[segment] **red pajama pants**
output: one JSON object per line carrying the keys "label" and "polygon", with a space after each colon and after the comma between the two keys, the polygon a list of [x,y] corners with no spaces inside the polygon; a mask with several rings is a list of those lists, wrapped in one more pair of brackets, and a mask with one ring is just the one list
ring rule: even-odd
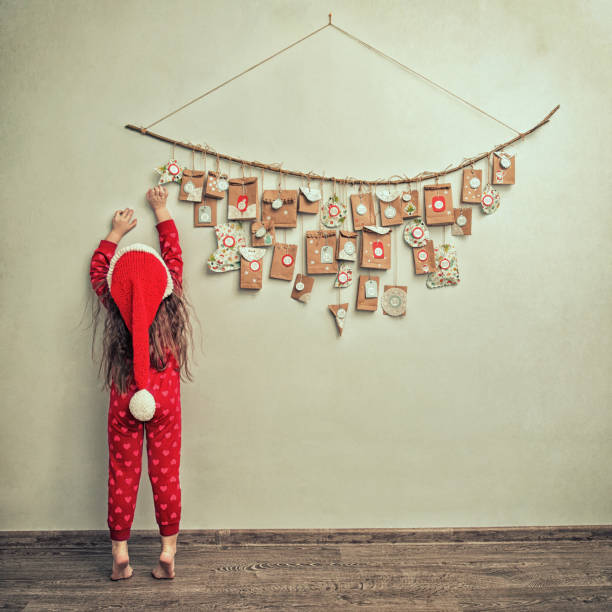
{"label": "red pajama pants", "polygon": [[132,385],[126,394],[122,395],[111,385],[108,426],[109,464],[108,493],[108,524],[111,540],[126,540],[130,537],[141,473],[143,441],[145,429],[147,442],[148,472],[153,492],[156,520],[161,535],[168,536],[178,533],[181,513],[181,492],[179,476],[181,440],[181,421],[180,378],[176,363],[172,360],[162,373],[151,368],[149,389],[156,399],[156,412],[149,422],[136,421],[129,411],[129,401],[138,387]]}

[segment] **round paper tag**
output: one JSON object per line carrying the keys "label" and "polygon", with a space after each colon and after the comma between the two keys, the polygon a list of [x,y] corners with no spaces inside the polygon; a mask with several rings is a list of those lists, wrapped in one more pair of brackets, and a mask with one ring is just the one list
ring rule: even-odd
{"label": "round paper tag", "polygon": [[460,215],[457,217],[456,224],[461,227],[462,227],[466,225],[467,223],[467,219],[464,215]]}
{"label": "round paper tag", "polygon": [[418,226],[417,226],[412,229],[412,236],[417,240],[422,238],[424,234],[424,232],[422,228]]}
{"label": "round paper tag", "polygon": [[173,163],[172,163],[167,166],[167,170],[171,175],[176,176],[179,174],[180,170],[177,164]]}
{"label": "round paper tag", "polygon": [[278,198],[272,202],[272,208],[275,210],[277,210],[281,208],[283,204],[283,203],[282,199]]}
{"label": "round paper tag", "polygon": [[445,199],[441,196],[437,196],[432,199],[432,207],[435,212],[440,212],[444,211],[446,207],[445,204]]}
{"label": "round paper tag", "polygon": [[373,252],[374,252],[375,257],[379,258],[382,257],[383,257],[383,248],[379,246],[375,247]]}
{"label": "round paper tag", "polygon": [[401,316],[405,314],[406,298],[406,292],[396,287],[393,287],[388,289],[383,293],[382,302],[383,309],[388,315],[395,316]]}
{"label": "round paper tag", "polygon": [[402,199],[404,202],[408,202],[411,201],[412,198],[411,193],[407,192],[406,192],[402,195]]}
{"label": "round paper tag", "polygon": [[439,266],[440,268],[444,270],[448,269],[450,267],[450,263],[448,259],[444,258],[440,261]]}
{"label": "round paper tag", "polygon": [[419,261],[423,262],[427,260],[428,259],[428,255],[426,251],[427,250],[421,249],[423,250],[418,251],[417,256],[419,260]]}
{"label": "round paper tag", "polygon": [[392,206],[387,206],[384,211],[384,214],[385,218],[390,219],[394,218],[396,215],[396,209]]}
{"label": "round paper tag", "polygon": [[469,182],[469,186],[473,189],[477,189],[480,185],[480,180],[476,177],[472,177]]}
{"label": "round paper tag", "polygon": [[298,282],[295,284],[295,288],[297,291],[301,291],[303,290],[305,286],[304,283],[300,282]]}
{"label": "round paper tag", "polygon": [[240,212],[243,212],[247,210],[248,204],[248,197],[245,195],[241,196],[239,196],[237,203],[237,207]]}
{"label": "round paper tag", "polygon": [[254,261],[250,262],[250,269],[253,271],[258,271],[260,268],[261,267],[259,261]]}
{"label": "round paper tag", "polygon": [[220,178],[217,183],[217,186],[218,190],[225,191],[229,188],[229,184],[227,180],[224,178]]}
{"label": "round paper tag", "polygon": [[194,184],[192,181],[188,181],[183,187],[183,189],[186,193],[191,194],[194,190]]}
{"label": "round paper tag", "polygon": [[236,242],[235,238],[232,236],[226,236],[223,240],[223,245],[230,248],[235,246]]}
{"label": "round paper tag", "polygon": [[339,308],[337,312],[337,317],[341,319],[345,318],[346,314],[346,310],[343,308]]}
{"label": "round paper tag", "polygon": [[340,272],[338,275],[338,282],[342,284],[344,284],[348,282],[348,276],[346,272]]}
{"label": "round paper tag", "polygon": [[345,243],[343,251],[348,255],[352,255],[355,251],[355,248],[353,242],[349,242],[351,241]]}
{"label": "round paper tag", "polygon": [[364,204],[360,203],[356,208],[356,211],[358,215],[362,215],[366,214],[367,210],[367,208]]}
{"label": "round paper tag", "polygon": [[261,238],[266,235],[266,231],[265,227],[262,226],[255,231],[255,235],[257,238]]}
{"label": "round paper tag", "polygon": [[500,166],[505,169],[507,169],[511,166],[511,162],[510,159],[504,156],[503,155],[500,159]]}
{"label": "round paper tag", "polygon": [[482,198],[482,204],[487,207],[492,205],[493,203],[493,197],[489,194],[485,194]]}
{"label": "round paper tag", "polygon": [[287,254],[282,257],[281,261],[284,266],[288,267],[292,266],[294,259],[291,255]]}
{"label": "round paper tag", "polygon": [[339,215],[340,211],[339,207],[337,205],[333,204],[329,206],[328,210],[329,214],[331,217],[335,217]]}

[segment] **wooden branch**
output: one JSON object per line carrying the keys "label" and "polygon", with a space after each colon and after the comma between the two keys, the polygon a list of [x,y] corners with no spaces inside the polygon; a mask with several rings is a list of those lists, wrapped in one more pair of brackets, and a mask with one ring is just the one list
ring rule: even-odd
{"label": "wooden branch", "polygon": [[250,161],[217,152],[209,147],[175,140],[153,132],[143,127],[139,127],[132,124],[124,125],[126,129],[132,130],[151,137],[189,150],[201,152],[218,158],[252,167],[262,168],[274,172],[280,172],[286,175],[296,176],[315,181],[320,180],[342,184],[355,184],[374,185],[381,184],[385,185],[410,183],[435,178],[442,177],[460,170],[488,157],[491,153],[499,151],[532,133],[547,123],[561,106],[557,105],[537,124],[527,131],[523,132],[506,142],[496,146],[488,152],[474,156],[455,166],[439,172],[422,172],[413,177],[402,177],[392,180],[380,180],[372,181],[353,178],[344,178],[328,177],[317,174],[284,169],[277,166],[256,161]]}

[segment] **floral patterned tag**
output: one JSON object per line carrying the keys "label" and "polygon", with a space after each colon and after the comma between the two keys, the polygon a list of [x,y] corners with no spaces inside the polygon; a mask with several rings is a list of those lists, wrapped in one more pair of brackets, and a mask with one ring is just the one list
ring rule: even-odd
{"label": "floral patterned tag", "polygon": [[240,247],[247,247],[247,242],[246,235],[240,222],[229,222],[215,226],[215,231],[218,243],[218,249],[210,255],[207,262],[208,268],[213,272],[223,272],[240,269]]}
{"label": "floral patterned tag", "polygon": [[491,185],[487,185],[483,191],[481,199],[481,206],[483,213],[488,214],[494,213],[499,208],[500,202],[500,196],[498,192]]}
{"label": "floral patterned tag", "polygon": [[346,288],[352,285],[352,269],[350,265],[345,263],[341,263],[334,283],[334,287],[339,288]]}
{"label": "floral patterned tag", "polygon": [[166,163],[154,169],[156,172],[161,175],[158,182],[158,185],[171,182],[181,183],[182,179],[183,170],[178,163],[176,159],[171,159]]}
{"label": "floral patterned tag", "polygon": [[453,285],[457,285],[460,281],[455,246],[450,244],[446,243],[434,248],[436,267],[434,271],[428,274],[426,285],[430,289]]}
{"label": "floral patterned tag", "polygon": [[430,237],[429,230],[428,228],[420,217],[416,217],[405,224],[404,231],[404,240],[412,247],[421,247],[426,245]]}

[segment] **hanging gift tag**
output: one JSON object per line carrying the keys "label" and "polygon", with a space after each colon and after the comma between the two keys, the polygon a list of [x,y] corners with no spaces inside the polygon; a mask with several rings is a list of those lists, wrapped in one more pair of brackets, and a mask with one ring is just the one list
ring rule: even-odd
{"label": "hanging gift tag", "polygon": [[515,155],[502,152],[493,153],[493,179],[492,183],[495,185],[506,185],[515,183]]}
{"label": "hanging gift tag", "polygon": [[339,269],[339,270],[334,283],[334,287],[339,288],[346,288],[352,286],[352,269],[350,265],[345,263],[341,263]]}
{"label": "hanging gift tag", "polygon": [[218,172],[209,171],[206,183],[205,196],[211,198],[222,199],[226,192],[218,187],[218,182],[220,179]]}
{"label": "hanging gift tag", "polygon": [[181,183],[183,170],[181,166],[178,163],[176,159],[172,159],[161,166],[155,168],[155,172],[161,176],[158,181],[158,185],[160,185],[171,182]]}
{"label": "hanging gift tag", "polygon": [[421,209],[419,195],[417,190],[412,190],[410,191],[406,191],[402,193],[402,202],[403,218],[421,217]]}
{"label": "hanging gift tag", "polygon": [[379,277],[372,277],[368,275],[360,275],[357,294],[357,301],[356,306],[357,310],[376,311],[378,306],[378,297]]}
{"label": "hanging gift tag", "polygon": [[258,182],[256,177],[246,177],[244,178],[234,178],[229,180],[228,197],[228,220],[251,220],[258,219],[260,215],[258,196]]}
{"label": "hanging gift tag", "polygon": [[336,230],[310,230],[305,232],[306,248],[306,261],[308,274],[336,274],[338,270],[338,262],[334,259],[334,254],[336,247]]}
{"label": "hanging gift tag", "polygon": [[179,195],[179,200],[183,201],[200,202],[202,201],[205,178],[205,171],[192,170],[188,169],[183,170],[181,185]]}
{"label": "hanging gift tag", "polygon": [[203,202],[194,204],[194,227],[214,227],[217,223],[217,200],[211,199],[204,199]]}
{"label": "hanging gift tag", "polygon": [[479,204],[481,200],[482,188],[482,170],[470,168],[466,168],[463,170],[462,193],[461,200],[465,203]]}
{"label": "hanging gift tag", "polygon": [[254,221],[251,225],[251,245],[259,247],[265,247],[274,245],[276,241],[275,238],[275,234],[274,223],[271,221],[262,221],[264,222]]}
{"label": "hanging gift tag", "polygon": [[345,325],[345,321],[347,316],[348,310],[348,303],[342,303],[344,304],[329,305],[328,307],[331,312],[334,316],[337,328],[340,335],[341,336]]}
{"label": "hanging gift tag", "polygon": [[364,268],[389,269],[391,265],[391,228],[386,228],[379,226],[367,226],[363,228],[361,256],[360,266]]}
{"label": "hanging gift tag", "polygon": [[309,303],[312,294],[312,290],[314,282],[314,278],[301,274],[297,274],[291,295],[291,298],[304,303]]}
{"label": "hanging gift tag", "polygon": [[455,217],[455,221],[451,228],[451,233],[456,236],[465,235],[471,235],[472,217],[472,208],[460,208],[454,210]]}
{"label": "hanging gift tag", "polygon": [[326,227],[333,228],[337,228],[342,226],[347,216],[347,206],[340,201],[337,195],[333,195],[328,200],[326,204],[321,207],[320,215],[321,221]]}
{"label": "hanging gift tag", "polygon": [[292,228],[297,226],[297,190],[264,190],[263,195],[263,208],[262,219],[265,221],[273,221],[275,228]]}
{"label": "hanging gift tag", "polygon": [[215,226],[215,231],[218,243],[218,248],[209,257],[207,263],[209,269],[213,272],[225,272],[241,268],[239,247],[247,247],[246,235],[241,222],[229,222]]}
{"label": "hanging gift tag", "polygon": [[428,276],[426,283],[427,288],[436,288],[454,285],[457,285],[460,281],[455,247],[450,244],[443,244],[434,249],[436,267]]}
{"label": "hanging gift tag", "polygon": [[298,212],[301,212],[311,214],[317,214],[319,211],[319,207],[322,196],[321,191],[317,189],[313,189],[305,187],[301,187],[299,191],[298,206]]}
{"label": "hanging gift tag", "polygon": [[357,256],[357,247],[356,249],[357,234],[351,231],[341,230],[337,245],[337,251],[336,258],[342,260],[355,261]]}
{"label": "hanging gift tag", "polygon": [[415,274],[419,275],[429,273],[433,271],[435,267],[435,261],[433,240],[427,240],[425,245],[416,247],[413,248],[413,257],[415,269]]}
{"label": "hanging gift tag", "polygon": [[239,250],[241,256],[240,279],[240,289],[262,289],[263,258],[266,250],[262,248],[244,247],[240,247]]}
{"label": "hanging gift tag", "polygon": [[384,314],[392,316],[403,316],[406,314],[407,292],[407,286],[395,286],[385,285],[383,294],[381,299],[381,303]]}
{"label": "hanging gift tag", "polygon": [[481,208],[483,213],[488,214],[494,213],[499,207],[500,203],[500,196],[498,192],[491,185],[487,185],[483,191],[481,199]]}
{"label": "hanging gift tag", "polygon": [[430,237],[429,230],[423,221],[419,216],[407,222],[405,226],[403,233],[404,240],[412,247],[424,246],[429,238]]}
{"label": "hanging gift tag", "polygon": [[273,257],[270,272],[270,278],[292,281],[293,276],[297,251],[297,245],[282,243],[277,242],[274,247]]}
{"label": "hanging gift tag", "polygon": [[360,230],[366,225],[376,225],[376,216],[374,207],[372,194],[369,191],[368,193],[354,194],[350,195],[350,200],[353,218],[353,225],[355,230]]}
{"label": "hanging gift tag", "polygon": [[452,224],[454,221],[452,191],[450,183],[444,184],[433,184],[424,186],[425,200],[426,221],[427,225],[439,225]]}

